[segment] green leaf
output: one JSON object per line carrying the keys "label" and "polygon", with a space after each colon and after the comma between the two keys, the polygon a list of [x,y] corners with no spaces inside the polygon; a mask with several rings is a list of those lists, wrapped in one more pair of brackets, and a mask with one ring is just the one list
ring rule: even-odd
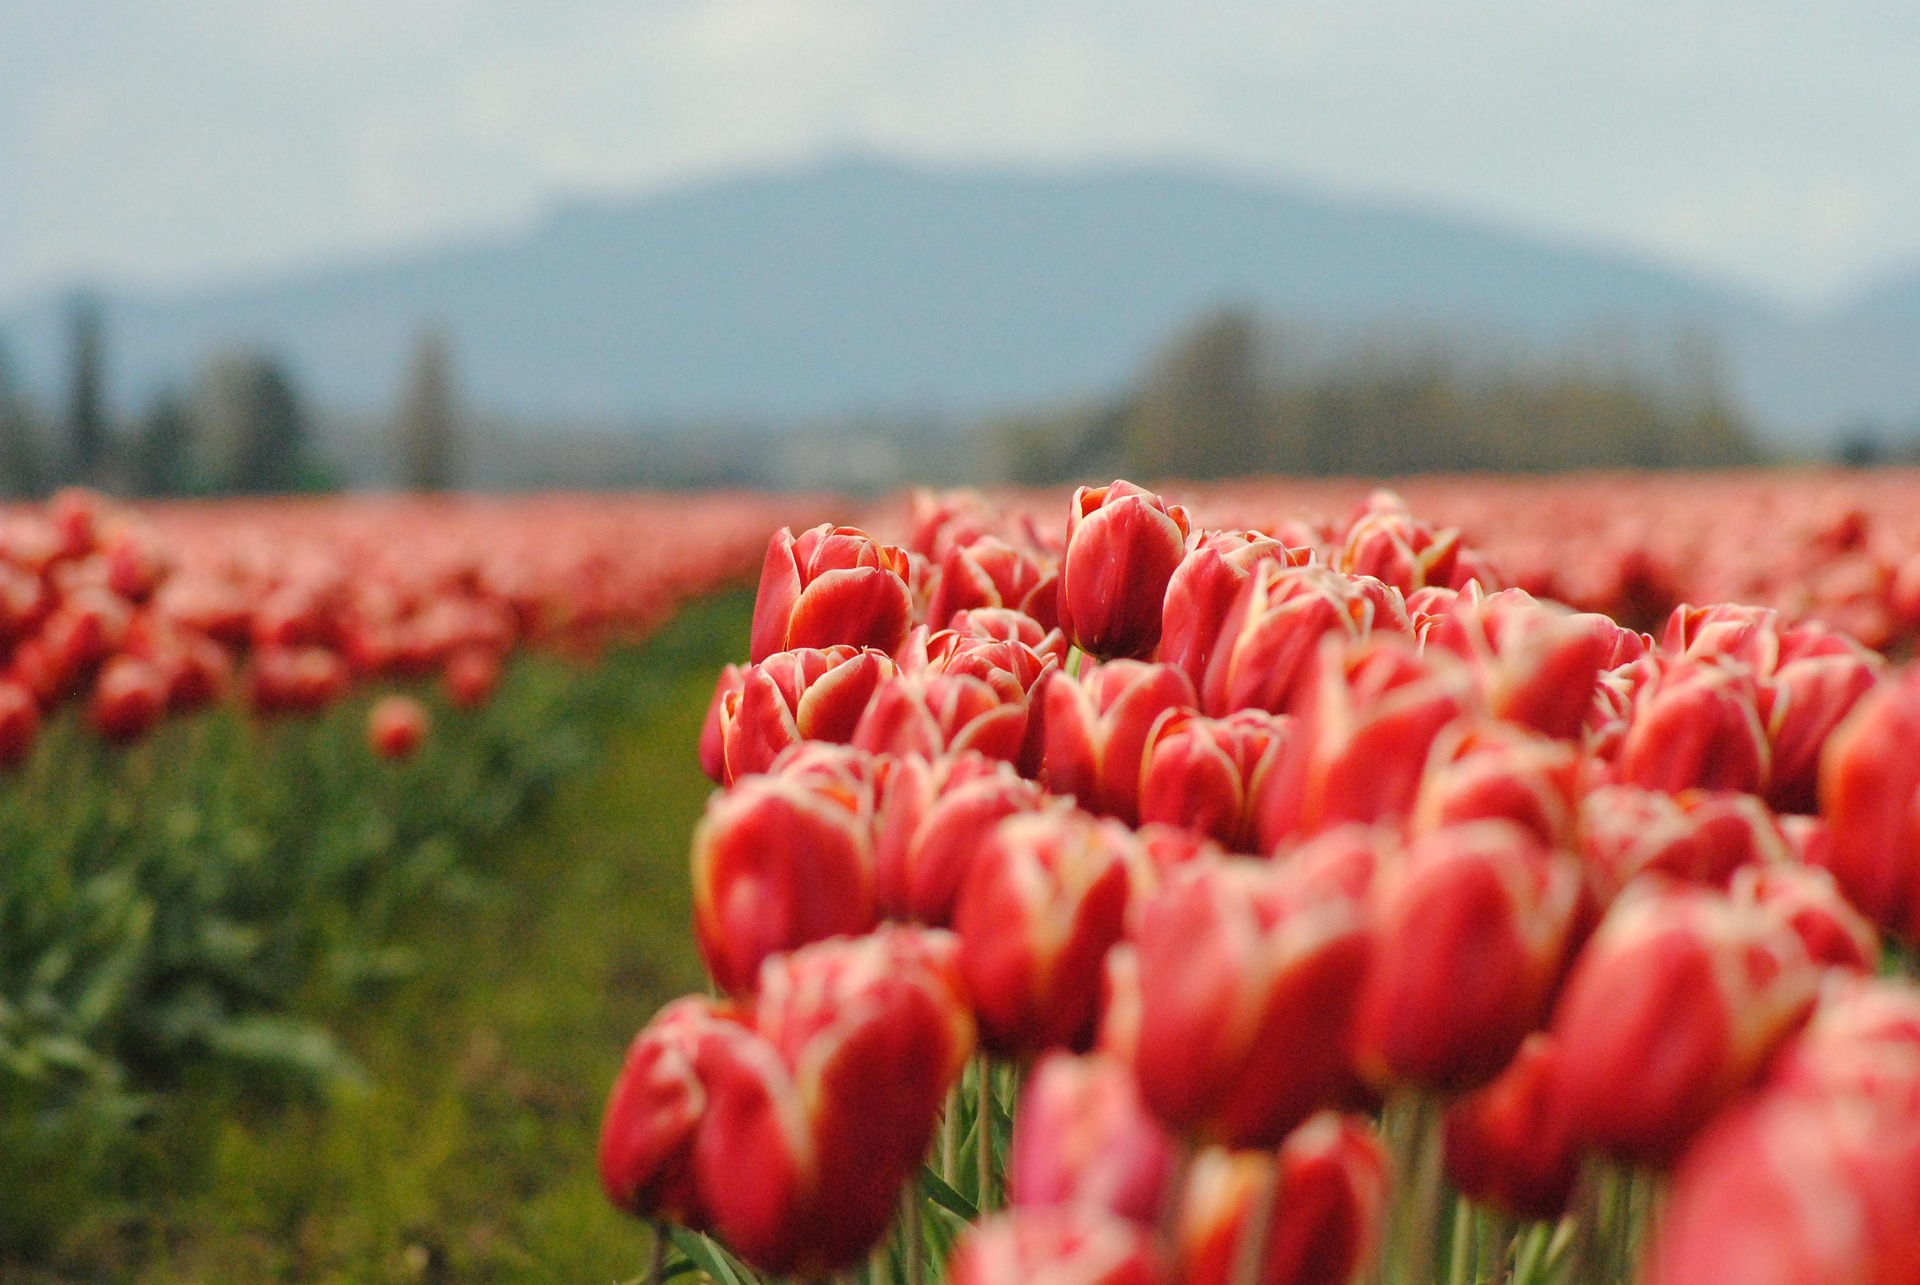
{"label": "green leaf", "polygon": [[668,1227],[664,1229],[674,1245],[712,1279],[720,1285],[744,1285],[732,1269],[723,1251],[706,1237],[679,1227]]}
{"label": "green leaf", "polygon": [[929,1166],[923,1164],[920,1177],[920,1185],[924,1194],[941,1207],[970,1222],[980,1217],[977,1207],[949,1185]]}

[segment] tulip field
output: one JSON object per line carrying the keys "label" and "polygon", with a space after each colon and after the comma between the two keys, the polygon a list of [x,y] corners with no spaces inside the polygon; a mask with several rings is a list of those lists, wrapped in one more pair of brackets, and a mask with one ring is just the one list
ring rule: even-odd
{"label": "tulip field", "polygon": [[544,1280],[1131,1285],[1564,1283],[1920,1285],[1920,505],[1920,476],[1890,472],[1297,482],[847,498],[733,495],[251,501],[126,507],[80,491],[0,512],[0,1279]]}
{"label": "tulip field", "polygon": [[711,987],[667,1004],[633,1039],[607,1102],[597,1160],[606,1197],[653,1229],[642,1279],[1161,1285],[1647,1281],[1670,1285],[1920,1282],[1920,999],[1907,952],[1920,936],[1920,668],[1904,661],[1920,628],[1920,482],[1911,476],[1437,480],[1394,492],[1264,483],[1160,495],[1121,481],[1060,496],[920,495],[846,525],[777,532],[766,550],[744,662],[721,667],[697,752],[717,791],[691,837],[692,927]]}

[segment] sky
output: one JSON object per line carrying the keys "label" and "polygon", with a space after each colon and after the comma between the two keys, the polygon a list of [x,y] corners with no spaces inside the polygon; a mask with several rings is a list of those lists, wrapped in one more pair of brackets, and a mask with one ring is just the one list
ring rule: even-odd
{"label": "sky", "polygon": [[78,281],[172,290],[510,233],[568,198],[635,195],[725,172],[860,150],[937,163],[1010,162],[1051,167],[1166,158],[1486,220],[1575,243],[1620,249],[1749,287],[1791,306],[1816,310],[1920,261],[1920,12],[1913,0],[1312,0],[0,0],[0,306]]}

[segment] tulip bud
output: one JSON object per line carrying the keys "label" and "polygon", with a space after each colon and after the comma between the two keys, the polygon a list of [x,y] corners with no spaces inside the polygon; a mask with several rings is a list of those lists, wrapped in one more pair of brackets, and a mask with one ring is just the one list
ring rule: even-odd
{"label": "tulip bud", "polygon": [[1830,842],[1825,859],[1851,902],[1890,933],[1920,941],[1920,754],[1913,748],[1920,744],[1920,668],[1910,668],[1898,679],[1865,696],[1827,742],[1822,755],[1819,792],[1822,813],[1829,822]]}
{"label": "tulip bud", "polygon": [[1544,848],[1529,833],[1506,821],[1482,821],[1426,834],[1412,841],[1405,860],[1390,870],[1375,894],[1375,958],[1356,1010],[1354,1041],[1360,1069],[1376,1084],[1410,1083],[1450,1090],[1469,1089],[1488,1082],[1508,1063],[1528,1032],[1540,1026],[1562,973],[1581,906],[1582,878],[1574,861]]}
{"label": "tulip bud", "polygon": [[1120,480],[1101,488],[1079,487],[1069,510],[1066,552],[1059,570],[1059,623],[1070,640],[1084,651],[1099,658],[1141,658],[1151,655],[1160,634],[1163,603],[1169,580],[1184,556],[1190,522],[1185,509],[1129,483]]}
{"label": "tulip bud", "polygon": [[976,489],[962,488],[937,493],[925,488],[916,488],[909,497],[909,549],[938,562],[955,545],[967,545],[1001,526],[1001,516],[995,505]]}
{"label": "tulip bud", "polygon": [[872,752],[926,757],[973,752],[1003,761],[1018,762],[1026,739],[1028,716],[1024,699],[1017,696],[1009,702],[986,681],[966,674],[896,675],[878,685],[854,732],[851,743]]}
{"label": "tulip bud", "polygon": [[1661,651],[1669,656],[1699,659],[1714,657],[1735,660],[1757,674],[1771,675],[1780,658],[1782,628],[1778,612],[1770,608],[1729,603],[1698,607],[1683,603],[1670,613],[1661,642]]}
{"label": "tulip bud", "polygon": [[0,769],[13,768],[25,761],[37,738],[40,722],[39,709],[30,692],[17,682],[0,679]]}
{"label": "tulip bud", "polygon": [[1525,725],[1557,739],[1577,739],[1591,707],[1594,689],[1602,671],[1631,660],[1644,649],[1643,637],[1621,628],[1607,617],[1589,613],[1572,613],[1538,601],[1518,589],[1487,595],[1467,594],[1426,632],[1427,645],[1450,651],[1470,664],[1487,711],[1496,718]]}
{"label": "tulip bud", "polygon": [[250,694],[254,708],[261,713],[315,713],[344,696],[350,687],[351,677],[347,665],[338,653],[314,646],[282,647],[274,646],[254,651]]}
{"label": "tulip bud", "polygon": [[982,1045],[996,1054],[1018,1056],[1058,1047],[1086,1050],[1095,1035],[1104,956],[1124,933],[1133,878],[1130,866],[1140,858],[1126,829],[1079,813],[1050,811],[1003,819],[976,854],[956,907],[953,923],[961,939],[961,967],[979,1019]]}
{"label": "tulip bud", "polygon": [[1170,579],[1163,602],[1159,660],[1181,667],[1198,690],[1204,681],[1211,658],[1238,595],[1260,563],[1270,561],[1293,566],[1304,565],[1309,556],[1305,550],[1289,550],[1277,540],[1256,531],[1222,531],[1205,534],[1192,545]]}
{"label": "tulip bud", "polygon": [[1134,938],[1139,982],[1138,1036],[1133,1065],[1145,1102],[1170,1126],[1231,1147],[1271,1147],[1314,1111],[1347,1098],[1355,1082],[1347,1052],[1353,1007],[1367,969],[1370,945],[1360,907],[1346,897],[1310,891],[1286,867],[1264,862],[1233,860],[1179,866],[1145,906]]}
{"label": "tulip bud", "polygon": [[1745,866],[1735,872],[1730,893],[1735,903],[1755,906],[1790,928],[1799,937],[1814,965],[1871,974],[1878,968],[1881,957],[1880,941],[1871,923],[1846,901],[1828,870],[1781,862]]}
{"label": "tulip bud", "polygon": [[973,1032],[952,964],[954,945],[948,934],[896,928],[860,938],[825,942],[768,960],[762,972],[753,1018],[757,1038],[703,1048],[699,1072],[710,1101],[694,1143],[695,1182],[715,1229],[735,1252],[765,1271],[810,1274],[840,1270],[864,1258],[891,1223],[903,1186],[919,1169],[950,1086],[973,1051]]}
{"label": "tulip bud", "polygon": [[1403,819],[1415,803],[1431,746],[1441,730],[1468,711],[1472,699],[1468,675],[1459,662],[1441,653],[1421,655],[1404,640],[1379,635],[1347,648],[1334,638],[1325,639],[1316,658],[1311,695],[1284,755],[1268,777],[1258,809],[1262,850],[1273,850],[1289,837],[1307,835],[1348,822],[1370,823]]}
{"label": "tulip bud", "polygon": [[783,527],[770,541],[761,576],[751,631],[751,660],[757,664],[782,651],[829,648],[841,645],[873,648],[890,655],[906,640],[912,613],[906,552],[881,543],[857,528],[822,525],[795,535]]}
{"label": "tulip bud", "polygon": [[158,671],[148,662],[123,653],[111,658],[102,669],[96,685],[89,713],[92,726],[107,741],[124,744],[143,739],[157,724],[167,708],[165,686]]}
{"label": "tulip bud", "polygon": [[416,699],[400,695],[389,695],[376,702],[369,711],[367,726],[368,745],[377,756],[392,761],[407,759],[418,751],[427,734],[429,719],[426,709]]}
{"label": "tulip bud", "polygon": [[[1263,1285],[1342,1285],[1356,1278],[1372,1259],[1382,1231],[1389,1182],[1386,1150],[1372,1127],[1360,1119],[1327,1112],[1315,1116],[1289,1135],[1276,1156],[1209,1149],[1197,1157],[1189,1178],[1179,1226],[1185,1285],[1234,1285],[1249,1278]],[[1258,1273],[1250,1278],[1238,1274],[1245,1255],[1259,1251]]]}
{"label": "tulip bud", "polygon": [[698,1071],[703,1043],[711,1039],[733,1040],[748,1032],[741,1016],[730,1006],[691,995],[668,1005],[634,1038],[607,1104],[600,1140],[599,1165],[603,1190],[616,1208],[639,1217],[667,1219],[697,1230],[710,1225],[694,1179],[693,1144],[707,1110],[707,1093]]}
{"label": "tulip bud", "polygon": [[1620,782],[1671,792],[1693,787],[1759,793],[1768,781],[1771,748],[1759,712],[1759,691],[1752,671],[1737,661],[1707,658],[1674,660],[1663,665],[1639,695],[1615,766]]}
{"label": "tulip bud", "polygon": [[1449,1179],[1467,1197],[1525,1219],[1555,1220],[1564,1212],[1581,1164],[1580,1142],[1557,1085],[1562,1058],[1557,1040],[1547,1032],[1529,1034],[1508,1066],[1490,1084],[1450,1106],[1445,1115],[1444,1152]]}
{"label": "tulip bud", "polygon": [[1218,633],[1200,690],[1203,708],[1216,717],[1251,707],[1281,713],[1296,712],[1307,699],[1317,651],[1330,635],[1344,639],[1363,637],[1375,629],[1404,633],[1409,627],[1400,595],[1380,582],[1346,576],[1319,566],[1290,566],[1276,560],[1263,560],[1243,583]]}
{"label": "tulip bud", "polygon": [[1590,792],[1581,804],[1581,856],[1603,900],[1610,901],[1634,879],[1650,876],[1724,889],[1737,870],[1747,865],[1787,862],[1793,856],[1782,830],[1762,802],[1750,795],[1689,790],[1677,795],[1629,786],[1601,786]]}
{"label": "tulip bud", "polygon": [[946,1275],[949,1285],[1172,1285],[1172,1278],[1162,1267],[1150,1235],[1140,1227],[1087,1205],[1018,1211],[983,1220],[970,1228],[957,1246]]}
{"label": "tulip bud", "polygon": [[998,822],[1014,813],[1040,811],[1047,799],[1037,786],[1020,778],[1006,765],[976,753],[930,760],[913,757],[898,759],[888,772],[880,803],[874,864],[878,899],[884,914],[933,926],[946,926],[977,852]]}
{"label": "tulip bud", "polygon": [[926,618],[932,629],[945,629],[956,612],[967,610],[1006,608],[1021,611],[1050,629],[1058,620],[1058,572],[1031,552],[1023,551],[992,536],[980,536],[966,545],[951,544],[940,560],[938,581],[927,608]]}
{"label": "tulip bud", "polygon": [[1765,913],[1704,890],[1643,888],[1622,895],[1576,961],[1551,1025],[1563,1051],[1561,1087],[1584,1139],[1635,1163],[1664,1165],[1676,1156],[1714,1111],[1753,1080],[1769,1055],[1800,1024],[1812,1006],[1818,978],[1797,935]]}
{"label": "tulip bud", "polygon": [[[490,700],[500,681],[502,666],[500,654],[491,648],[468,646],[455,651],[447,661],[443,680],[449,703],[458,709],[468,710],[480,708]],[[703,732],[703,766],[705,761]]]}
{"label": "tulip bud", "polygon": [[1057,627],[1049,628],[1024,613],[1008,609],[981,608],[956,612],[947,624],[946,631],[965,639],[1021,643],[1043,657],[1050,657],[1058,664],[1064,664],[1069,653],[1064,636]]}
{"label": "tulip bud", "polygon": [[695,927],[700,949],[717,986],[728,994],[743,994],[755,984],[762,960],[772,954],[837,935],[864,933],[878,924],[872,865],[874,787],[871,781],[782,775],[749,778],[710,800],[693,838],[692,865]]}
{"label": "tulip bud", "polygon": [[1794,658],[1776,669],[1763,687],[1763,711],[1771,744],[1771,764],[1767,795],[1770,805],[1782,812],[1809,813],[1816,811],[1820,755],[1825,744],[1856,704],[1880,683],[1884,665],[1875,654],[1848,642],[1849,650]]}
{"label": "tulip bud", "polygon": [[1402,499],[1389,491],[1377,491],[1370,495],[1348,526],[1330,562],[1336,570],[1355,576],[1371,576],[1408,593],[1429,585],[1453,585],[1454,568],[1461,551],[1460,533],[1453,529],[1438,530],[1414,518]]}
{"label": "tulip bud", "polygon": [[1087,1203],[1150,1228],[1158,1219],[1177,1160],[1173,1140],[1144,1106],[1130,1071],[1116,1059],[1102,1056],[1072,1057],[1058,1053],[1045,1056],[1026,1083],[1016,1118],[1008,1169],[1011,1203],[1018,1208],[1043,1208]]}
{"label": "tulip bud", "polygon": [[701,734],[700,753],[703,768],[717,783],[730,784],[743,776],[766,771],[781,752],[802,741],[849,742],[878,687],[897,673],[893,660],[876,650],[838,646],[825,649],[784,652],[743,670],[730,666],[723,670]]}
{"label": "tulip bud", "polygon": [[1543,845],[1555,846],[1572,837],[1578,816],[1580,758],[1572,745],[1533,733],[1509,722],[1464,720],[1443,731],[1434,743],[1412,813],[1412,829],[1421,833],[1475,820],[1506,820],[1528,829]]}
{"label": "tulip bud", "polygon": [[1078,679],[1055,671],[1041,688],[1044,707],[1042,777],[1050,793],[1073,797],[1081,808],[1134,824],[1138,819],[1139,791],[1147,746],[1157,721],[1172,711],[1193,708],[1196,697],[1186,676],[1176,667],[1131,661],[1114,661],[1089,667]]}
{"label": "tulip bud", "polygon": [[1229,849],[1251,853],[1258,844],[1253,808],[1265,776],[1281,754],[1293,720],[1256,710],[1245,710],[1220,720],[1178,712],[1156,723],[1142,772],[1139,814],[1143,822],[1183,827],[1210,836]]}

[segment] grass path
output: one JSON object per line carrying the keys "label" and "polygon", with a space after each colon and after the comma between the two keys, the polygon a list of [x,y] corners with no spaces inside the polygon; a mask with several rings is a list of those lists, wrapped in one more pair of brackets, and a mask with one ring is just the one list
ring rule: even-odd
{"label": "grass path", "polygon": [[[368,1071],[366,1085],[305,1105],[251,1103],[234,1084],[197,1084],[146,1147],[147,1191],[135,1210],[89,1228],[79,1257],[115,1260],[114,1276],[145,1282],[310,1281],[611,1282],[640,1272],[645,1233],[607,1208],[599,1193],[592,1160],[601,1106],[628,1039],[664,1000],[702,985],[692,946],[686,868],[687,838],[709,788],[694,759],[698,732],[718,663],[745,643],[750,604],[736,595],[696,606],[644,649],[615,658],[619,696],[596,715],[601,748],[589,770],[563,784],[484,866],[491,874],[463,905],[438,908],[420,925],[423,965],[411,978],[346,1022],[348,1043]],[[168,1175],[199,1174],[176,1191]]]}

